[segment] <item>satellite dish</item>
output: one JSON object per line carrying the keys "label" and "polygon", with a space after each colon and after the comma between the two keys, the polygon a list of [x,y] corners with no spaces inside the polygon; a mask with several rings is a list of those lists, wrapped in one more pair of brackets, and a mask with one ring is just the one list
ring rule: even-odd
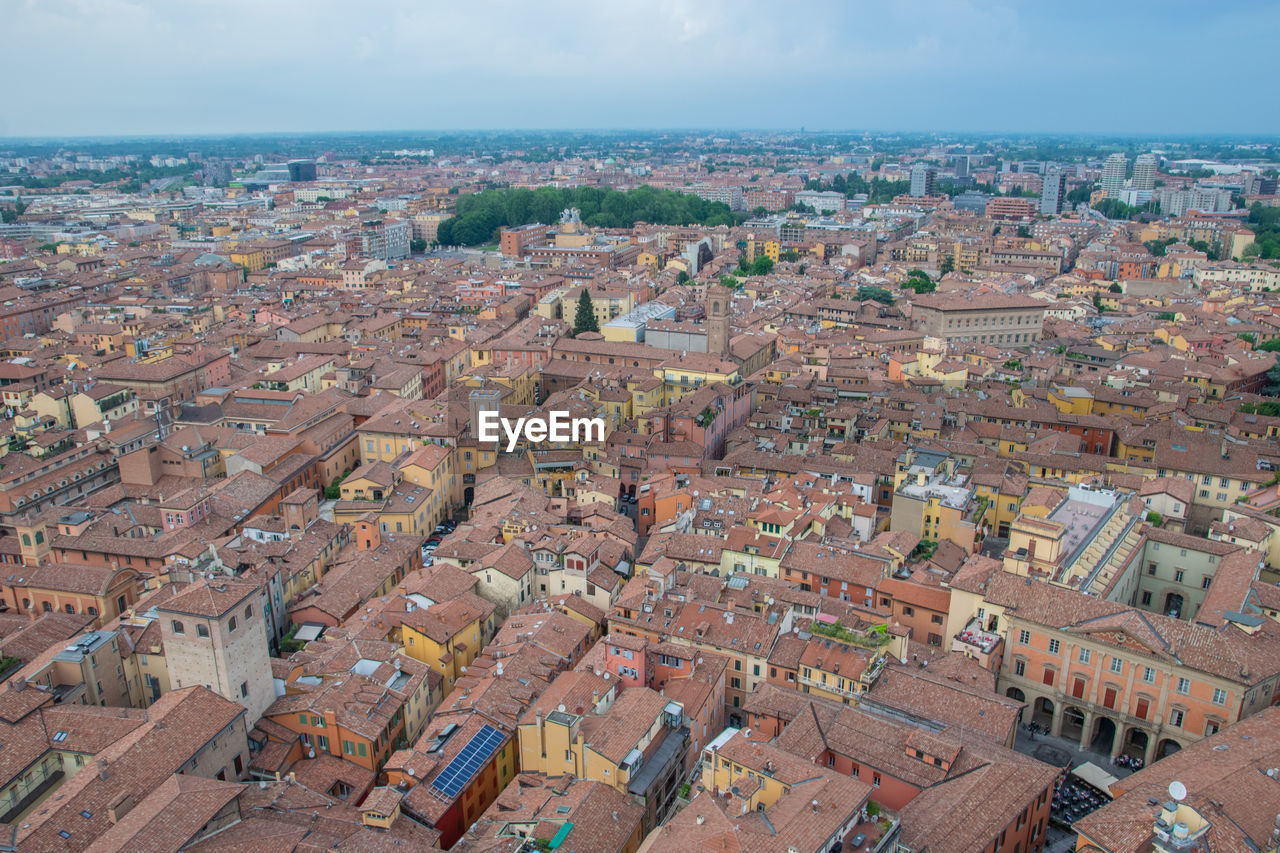
{"label": "satellite dish", "polygon": [[1180,802],[1184,800],[1187,795],[1187,790],[1184,784],[1179,781],[1175,780],[1170,783],[1168,789],[1169,793],[1173,800]]}

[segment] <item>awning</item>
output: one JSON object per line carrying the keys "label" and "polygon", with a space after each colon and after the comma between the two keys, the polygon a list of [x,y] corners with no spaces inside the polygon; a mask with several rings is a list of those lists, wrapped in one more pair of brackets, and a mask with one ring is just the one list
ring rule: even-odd
{"label": "awning", "polygon": [[547,845],[549,850],[557,850],[565,840],[575,825],[571,822],[565,822],[560,828]]}
{"label": "awning", "polygon": [[304,623],[297,631],[294,636],[295,641],[306,642],[314,641],[319,638],[323,632],[326,626],[316,623]]}
{"label": "awning", "polygon": [[1091,762],[1084,762],[1074,768],[1071,772],[1074,776],[1098,789],[1102,792],[1110,795],[1110,786],[1120,780]]}

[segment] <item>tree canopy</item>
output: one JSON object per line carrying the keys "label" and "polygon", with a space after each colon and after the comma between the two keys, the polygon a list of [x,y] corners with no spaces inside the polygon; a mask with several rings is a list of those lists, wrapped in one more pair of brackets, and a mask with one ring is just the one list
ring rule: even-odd
{"label": "tree canopy", "polygon": [[740,258],[737,272],[742,275],[747,276],[758,276],[767,275],[773,270],[774,264],[771,258],[765,255],[759,255],[753,261],[748,262],[744,256]]}
{"label": "tree canopy", "polygon": [[1255,243],[1245,249],[1244,256],[1262,259],[1280,259],[1280,208],[1264,206],[1256,201],[1251,207],[1248,220],[1251,228],[1255,233]]}
{"label": "tree canopy", "polygon": [[857,298],[862,301],[869,300],[877,301],[887,305],[893,305],[895,300],[892,294],[886,289],[874,286],[868,286],[864,285],[859,287],[857,293]]}
{"label": "tree canopy", "polygon": [[908,276],[903,285],[903,289],[911,289],[918,295],[933,293],[936,289],[936,285],[925,272],[919,269],[912,269],[908,271]]}
{"label": "tree canopy", "polygon": [[478,245],[493,241],[498,228],[536,223],[555,223],[566,208],[577,208],[584,224],[592,227],[631,228],[638,221],[660,224],[681,225],[699,224],[711,226],[733,224],[738,220],[725,203],[707,201],[695,195],[643,186],[622,193],[609,188],[587,187],[560,188],[556,187],[493,189],[474,194],[458,195],[455,216],[440,222],[437,240],[443,245]]}

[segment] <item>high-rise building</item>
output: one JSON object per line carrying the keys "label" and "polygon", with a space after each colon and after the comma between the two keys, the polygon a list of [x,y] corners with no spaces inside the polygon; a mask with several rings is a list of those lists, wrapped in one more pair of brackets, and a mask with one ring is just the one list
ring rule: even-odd
{"label": "high-rise building", "polygon": [[1043,177],[1040,204],[1040,213],[1044,215],[1056,215],[1063,210],[1066,198],[1066,174],[1061,168],[1054,166],[1047,169]]}
{"label": "high-rise building", "polygon": [[935,165],[924,163],[913,164],[910,174],[910,196],[915,197],[923,197],[933,195],[935,188],[937,169]]}
{"label": "high-rise building", "polygon": [[315,162],[310,160],[292,160],[287,163],[287,167],[289,175],[289,181],[294,182],[302,182],[315,181],[317,177],[317,167]]}
{"label": "high-rise building", "polygon": [[1156,155],[1152,153],[1146,153],[1138,156],[1135,161],[1132,183],[1132,187],[1137,190],[1153,190],[1158,166],[1158,161]]}
{"label": "high-rise building", "polygon": [[1122,153],[1118,152],[1109,155],[1104,163],[1102,178],[1102,189],[1108,198],[1116,198],[1124,187],[1128,162],[1127,157]]}

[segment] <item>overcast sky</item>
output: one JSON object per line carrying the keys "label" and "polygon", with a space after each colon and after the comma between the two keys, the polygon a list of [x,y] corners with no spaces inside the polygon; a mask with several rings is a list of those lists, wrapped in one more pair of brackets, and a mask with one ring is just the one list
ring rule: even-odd
{"label": "overcast sky", "polygon": [[1275,71],[1270,43],[1280,29],[1280,1],[1211,2],[910,0],[536,0],[532,2],[351,0],[0,0],[5,65],[0,136],[77,135],[411,129],[737,127],[759,128],[1054,131],[1154,134],[1280,132],[1280,112],[1267,96]]}

